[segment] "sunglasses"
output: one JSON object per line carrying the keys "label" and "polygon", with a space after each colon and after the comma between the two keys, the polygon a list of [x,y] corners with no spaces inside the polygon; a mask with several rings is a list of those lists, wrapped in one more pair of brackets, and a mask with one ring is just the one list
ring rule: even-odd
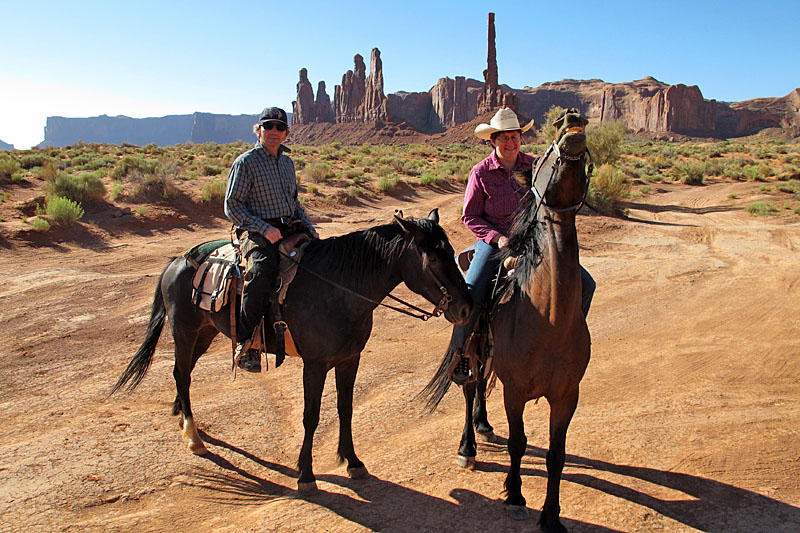
{"label": "sunglasses", "polygon": [[287,130],[287,126],[285,124],[273,122],[269,122],[261,124],[261,127],[265,130],[269,131],[273,129],[273,127],[279,131],[279,132],[283,132]]}

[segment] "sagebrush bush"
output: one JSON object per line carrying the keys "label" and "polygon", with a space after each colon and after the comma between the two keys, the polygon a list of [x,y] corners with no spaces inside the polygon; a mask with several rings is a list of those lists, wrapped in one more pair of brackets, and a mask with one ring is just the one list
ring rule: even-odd
{"label": "sagebrush bush", "polygon": [[388,175],[379,177],[377,184],[379,190],[384,193],[388,193],[392,191],[396,188],[397,184],[397,177],[393,174]]}
{"label": "sagebrush bush", "polygon": [[47,220],[43,218],[37,217],[32,223],[33,230],[39,232],[44,232],[49,230],[51,226]]}
{"label": "sagebrush bush", "polygon": [[306,167],[304,171],[304,176],[307,176],[312,182],[319,183],[323,182],[333,175],[330,165],[321,162]]}
{"label": "sagebrush bush", "polygon": [[600,166],[604,164],[616,164],[620,157],[623,137],[627,131],[627,127],[620,121],[602,122],[599,126],[593,128],[587,129],[586,134],[588,147],[592,155],[595,165]]}
{"label": "sagebrush bush", "polygon": [[84,210],[81,204],[68,198],[57,196],[47,199],[45,211],[46,215],[51,218],[56,222],[63,225],[68,225],[82,218],[84,214]]}
{"label": "sagebrush bush", "polygon": [[91,172],[87,172],[76,175],[72,175],[63,173],[59,173],[52,179],[48,179],[45,184],[45,190],[48,196],[53,196],[64,197],[74,201],[84,203],[98,201],[102,199],[106,193],[106,189],[99,173]]}
{"label": "sagebrush bush", "polygon": [[605,164],[596,168],[592,178],[587,196],[587,201],[602,214],[623,214],[622,203],[630,198],[630,190],[631,186],[623,172],[609,164]]}
{"label": "sagebrush bush", "polygon": [[678,163],[673,167],[674,175],[678,180],[685,184],[694,185],[699,185],[703,184],[705,175],[705,166],[701,163],[688,162],[686,163]]}
{"label": "sagebrush bush", "polygon": [[204,185],[201,194],[201,200],[205,203],[210,203],[222,205],[225,198],[227,185],[227,181],[222,179],[214,179]]}
{"label": "sagebrush bush", "polygon": [[778,209],[770,202],[761,201],[752,203],[745,207],[745,210],[749,213],[754,216],[764,216],[774,214],[778,212]]}
{"label": "sagebrush bush", "polygon": [[15,159],[11,157],[5,156],[0,158],[0,178],[8,179],[9,178],[20,170],[20,163]]}

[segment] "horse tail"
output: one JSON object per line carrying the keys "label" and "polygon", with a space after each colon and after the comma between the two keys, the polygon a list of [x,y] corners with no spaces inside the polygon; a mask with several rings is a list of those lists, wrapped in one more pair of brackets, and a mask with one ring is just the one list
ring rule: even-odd
{"label": "horse tail", "polygon": [[156,286],[147,333],[143,342],[120,377],[110,391],[109,396],[120,390],[128,382],[127,390],[131,391],[139,385],[145,376],[151,365],[157,344],[164,325],[166,310],[161,290],[161,283],[166,271],[166,267],[159,277]]}
{"label": "horse tail", "polygon": [[451,342],[436,372],[424,389],[417,396],[418,399],[426,399],[426,407],[431,413],[435,410],[448,391],[451,385],[450,372],[454,359],[458,356],[458,352]]}

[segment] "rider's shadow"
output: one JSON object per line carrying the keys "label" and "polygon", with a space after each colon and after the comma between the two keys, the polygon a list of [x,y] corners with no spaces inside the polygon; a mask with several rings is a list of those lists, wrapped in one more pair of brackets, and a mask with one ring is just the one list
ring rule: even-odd
{"label": "rider's shadow", "polygon": [[[584,470],[577,473],[563,473],[562,480],[570,481],[651,509],[667,517],[693,528],[704,531],[752,531],[754,517],[758,516],[758,531],[800,531],[800,508],[754,492],[711,479],[682,473],[635,466],[623,465],[567,454],[565,467]],[[524,459],[520,474],[524,476],[547,478],[545,461],[547,449],[528,445],[525,455],[542,459],[540,468],[525,466]],[[508,471],[507,463],[477,460],[475,470],[504,473]],[[632,487],[643,485],[643,481],[659,487],[658,493],[670,492],[670,499],[659,498]],[[480,445],[488,452],[505,452],[507,439],[498,437],[495,443]],[[631,481],[627,484],[607,480],[604,472],[618,475]],[[685,498],[673,498],[676,492],[684,494]]]}

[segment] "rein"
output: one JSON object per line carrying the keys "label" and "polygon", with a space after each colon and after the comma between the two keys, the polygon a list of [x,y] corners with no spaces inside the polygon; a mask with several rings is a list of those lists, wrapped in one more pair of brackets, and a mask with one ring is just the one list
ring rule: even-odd
{"label": "rein", "polygon": [[[279,251],[281,255],[297,265],[301,269],[319,279],[347,293],[377,306],[382,306],[411,317],[426,321],[430,318],[440,316],[442,312],[446,310],[452,300],[452,296],[433,272],[428,272],[433,278],[438,285],[443,297],[431,313],[399,298],[394,296],[390,293],[387,297],[416,311],[421,314],[416,314],[401,308],[396,307],[376,301],[335,282],[327,278],[303,265],[291,256]],[[414,249],[422,260],[421,252],[414,245]]]}

